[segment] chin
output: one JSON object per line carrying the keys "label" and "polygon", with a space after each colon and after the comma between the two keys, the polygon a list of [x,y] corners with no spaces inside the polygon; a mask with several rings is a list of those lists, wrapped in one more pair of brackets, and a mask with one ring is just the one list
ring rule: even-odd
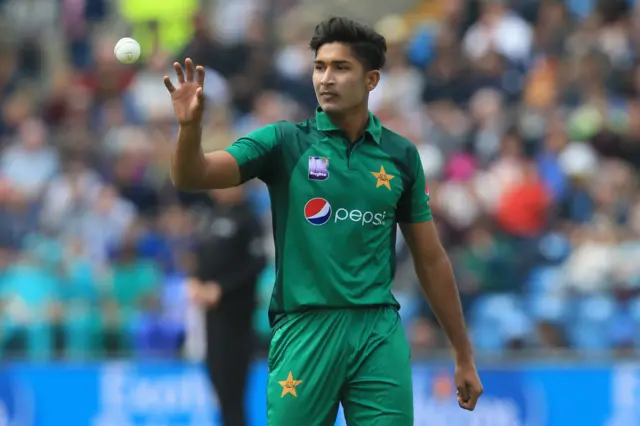
{"label": "chin", "polygon": [[322,103],[324,104],[320,104],[320,106],[325,113],[332,114],[338,114],[345,110],[338,105],[333,103]]}

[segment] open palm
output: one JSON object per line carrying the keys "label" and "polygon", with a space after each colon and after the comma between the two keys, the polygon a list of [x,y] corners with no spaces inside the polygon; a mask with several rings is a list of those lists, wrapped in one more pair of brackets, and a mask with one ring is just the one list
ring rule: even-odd
{"label": "open palm", "polygon": [[201,66],[194,67],[192,60],[188,58],[185,61],[185,71],[178,62],[172,64],[176,73],[178,85],[175,87],[168,76],[164,76],[164,83],[171,96],[174,112],[180,125],[188,125],[200,122],[204,106],[204,98],[203,87],[205,75],[204,68]]}

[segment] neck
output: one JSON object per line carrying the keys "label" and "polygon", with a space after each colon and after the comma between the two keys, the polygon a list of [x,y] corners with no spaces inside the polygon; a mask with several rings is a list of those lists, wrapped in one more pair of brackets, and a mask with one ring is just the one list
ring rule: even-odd
{"label": "neck", "polygon": [[369,118],[368,106],[364,104],[342,114],[327,114],[331,120],[340,130],[344,131],[351,142],[355,142],[364,132],[367,126]]}

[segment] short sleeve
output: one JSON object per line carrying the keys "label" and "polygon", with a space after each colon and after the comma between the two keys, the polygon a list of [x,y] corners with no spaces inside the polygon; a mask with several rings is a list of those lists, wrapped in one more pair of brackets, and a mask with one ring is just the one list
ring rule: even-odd
{"label": "short sleeve", "polygon": [[412,146],[412,153],[409,166],[410,179],[407,180],[408,184],[405,188],[398,204],[397,217],[398,222],[403,223],[416,223],[428,221],[432,219],[432,213],[428,202],[430,198],[425,179],[422,163],[417,150]]}
{"label": "short sleeve", "polygon": [[268,183],[271,178],[275,169],[274,158],[273,154],[280,141],[278,128],[274,123],[256,130],[237,140],[229,147],[224,150],[229,153],[235,158],[239,166],[241,174],[241,182],[243,183],[254,178],[258,178]]}

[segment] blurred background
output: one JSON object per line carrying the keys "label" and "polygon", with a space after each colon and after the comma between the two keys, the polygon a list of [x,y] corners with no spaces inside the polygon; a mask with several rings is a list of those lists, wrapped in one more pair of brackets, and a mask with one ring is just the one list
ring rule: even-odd
{"label": "blurred background", "polygon": [[[177,128],[162,77],[171,74],[171,62],[189,57],[207,68],[205,91],[208,101],[203,140],[205,150],[222,149],[243,134],[277,120],[304,120],[317,106],[310,78],[312,63],[307,44],[316,22],[330,15],[346,15],[372,25],[388,39],[389,53],[380,86],[371,94],[370,107],[386,126],[415,142],[421,154],[436,223],[453,264],[487,392],[476,413],[460,413],[452,399],[451,372],[439,359],[447,353],[446,341],[420,291],[406,246],[399,239],[396,293],[416,363],[416,425],[473,425],[490,418],[492,425],[640,425],[640,370],[632,362],[640,353],[640,44],[640,4],[630,0],[437,0],[360,1],[258,0],[0,0],[0,360],[0,425],[216,424],[216,402],[198,368],[204,345],[202,313],[187,301],[185,282],[193,271],[195,241],[211,199],[207,194],[179,193],[172,188],[167,167]],[[265,355],[270,333],[266,314],[274,273],[271,253],[256,290],[254,363],[247,405],[253,425],[263,424]],[[250,182],[244,191],[263,227],[265,252],[272,253],[268,194],[262,182]],[[118,64],[112,51],[116,40],[129,35],[142,44],[142,59],[133,65]],[[80,395],[71,410],[68,394]]]}

